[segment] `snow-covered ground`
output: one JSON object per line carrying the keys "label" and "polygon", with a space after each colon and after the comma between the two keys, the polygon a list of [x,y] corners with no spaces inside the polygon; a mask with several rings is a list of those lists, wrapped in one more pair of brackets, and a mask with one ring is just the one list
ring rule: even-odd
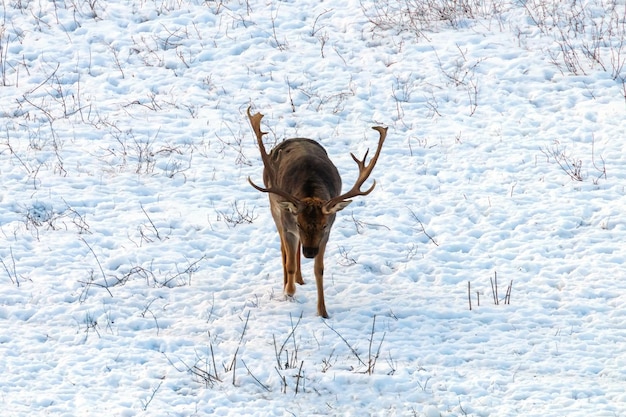
{"label": "snow-covered ground", "polygon": [[[122,0],[22,1],[3,1],[0,34],[0,402],[3,416],[375,415],[380,416],[626,416],[626,201],[625,2],[491,1],[280,1]],[[371,126],[389,126],[389,134],[374,174],[376,190],[338,214],[326,253],[326,302],[331,319],[317,318],[311,261],[302,261],[306,283],[289,302],[283,295],[279,242],[265,196],[248,185],[247,176],[260,183],[263,165],[244,110],[261,111],[269,146],[289,137],[307,136],[324,144],[349,188],[358,172],[349,152],[360,156],[378,140]]]}

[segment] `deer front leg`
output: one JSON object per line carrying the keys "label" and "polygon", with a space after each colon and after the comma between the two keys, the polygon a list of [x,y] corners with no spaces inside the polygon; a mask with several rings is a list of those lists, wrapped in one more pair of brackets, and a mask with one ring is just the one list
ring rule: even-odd
{"label": "deer front leg", "polygon": [[301,268],[301,244],[302,243],[298,242],[298,247],[296,256],[297,262],[296,282],[300,285],[304,285],[304,281],[302,277]]}
{"label": "deer front leg", "polygon": [[320,246],[319,251],[314,260],[314,272],[316,281],[317,293],[317,314],[325,319],[329,318],[325,305],[324,294],[323,282],[324,268],[324,263],[325,241]]}
{"label": "deer front leg", "polygon": [[296,291],[295,283],[299,274],[302,281],[299,265],[299,242],[297,237],[287,233],[285,236],[281,245],[281,250],[283,253],[284,279],[284,291],[287,296],[293,296]]}

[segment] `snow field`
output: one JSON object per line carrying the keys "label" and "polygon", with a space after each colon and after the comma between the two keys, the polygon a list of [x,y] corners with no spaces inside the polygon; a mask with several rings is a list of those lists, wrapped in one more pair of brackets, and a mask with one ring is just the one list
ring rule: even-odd
{"label": "snow field", "polygon": [[[577,20],[560,2],[494,3],[498,12],[485,8],[447,22],[430,20],[418,37],[415,26],[382,26],[406,2],[250,1],[8,2],[3,6],[1,77],[0,194],[0,403],[7,416],[58,415],[217,415],[620,416],[626,414],[626,300],[624,279],[624,89],[619,66],[621,25],[624,4],[595,1],[583,5],[586,28],[615,26],[597,52],[604,67],[581,52],[595,38],[590,30],[562,39],[557,29]],[[279,244],[266,198],[246,182],[261,179],[262,165],[244,110],[250,105],[263,114],[269,147],[288,137],[307,136],[324,144],[348,188],[358,173],[349,152],[361,157],[378,139],[371,125],[389,125],[389,135],[374,174],[378,188],[339,214],[327,249],[325,288],[330,320],[317,318],[311,261],[303,261],[306,285],[298,288],[294,301],[283,297]],[[498,277],[499,304],[494,304],[491,281]],[[559,47],[572,45],[579,54],[566,56]],[[381,6],[390,6],[387,16],[371,14]],[[511,284],[510,304],[503,299]]]}

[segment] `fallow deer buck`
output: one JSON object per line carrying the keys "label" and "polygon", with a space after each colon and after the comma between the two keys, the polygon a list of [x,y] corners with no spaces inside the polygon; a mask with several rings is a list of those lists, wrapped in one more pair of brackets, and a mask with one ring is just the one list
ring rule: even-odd
{"label": "fallow deer buck", "polygon": [[287,139],[267,153],[262,138],[267,132],[261,132],[261,120],[264,116],[259,113],[252,115],[248,107],[247,114],[256,137],[264,166],[263,179],[266,189],[257,185],[248,178],[251,185],[259,191],[268,193],[269,197],[271,212],[280,236],[284,281],[284,291],[287,296],[293,296],[296,290],[295,283],[304,284],[301,272],[300,250],[306,258],[314,258],[314,269],[317,291],[317,314],[325,318],[329,318],[325,305],[323,288],[324,254],[336,213],[350,204],[352,197],[368,195],[375,187],[376,181],[365,191],[361,191],[361,187],[370,175],[377,161],[387,133],[387,128],[377,126],[372,128],[378,131],[380,136],[377,149],[369,164],[365,164],[369,149],[361,161],[351,154],[359,169],[359,175],[354,185],[348,192],[341,194],[342,181],[337,169],[322,146],[311,139],[299,138]]}

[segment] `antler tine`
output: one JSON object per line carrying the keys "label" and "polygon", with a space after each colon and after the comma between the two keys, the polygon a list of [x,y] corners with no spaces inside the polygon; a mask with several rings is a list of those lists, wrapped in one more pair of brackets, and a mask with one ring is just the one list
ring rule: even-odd
{"label": "antler tine", "polygon": [[266,188],[261,187],[257,185],[252,181],[250,177],[248,177],[248,181],[253,187],[259,191],[267,193],[272,193],[280,196],[297,206],[300,204],[300,200],[299,200],[290,194],[280,189],[272,187]]}
{"label": "antler tine", "polygon": [[380,136],[376,152],[368,164],[365,163],[369,150],[367,150],[362,160],[359,160],[352,152],[351,155],[359,169],[359,175],[353,187],[347,192],[339,196],[330,199],[326,204],[327,207],[331,207],[342,201],[344,201],[352,197],[368,195],[374,189],[376,182],[374,179],[372,186],[365,191],[361,191],[360,188],[369,177],[376,164],[387,134],[387,129],[380,126],[376,126],[371,128],[378,131]]}

